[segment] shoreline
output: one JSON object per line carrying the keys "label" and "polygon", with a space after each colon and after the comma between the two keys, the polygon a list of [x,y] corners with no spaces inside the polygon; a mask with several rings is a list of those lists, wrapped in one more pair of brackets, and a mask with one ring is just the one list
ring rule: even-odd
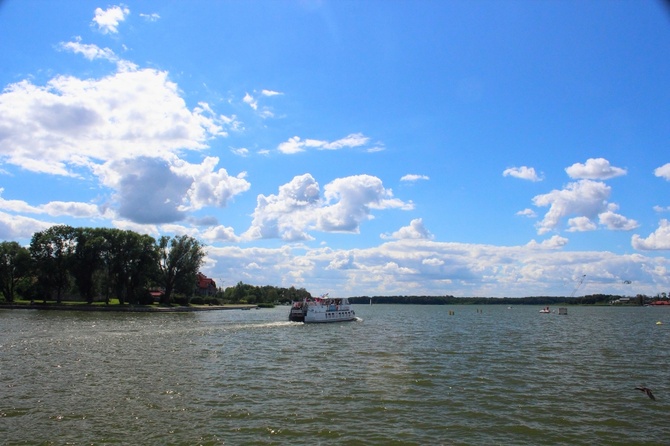
{"label": "shoreline", "polygon": [[127,305],[105,305],[73,304],[64,305],[62,304],[0,304],[0,310],[39,310],[62,311],[88,311],[111,312],[144,312],[167,313],[179,313],[203,311],[240,310],[259,309],[257,305],[248,304],[232,305],[190,306],[161,307],[157,306]]}

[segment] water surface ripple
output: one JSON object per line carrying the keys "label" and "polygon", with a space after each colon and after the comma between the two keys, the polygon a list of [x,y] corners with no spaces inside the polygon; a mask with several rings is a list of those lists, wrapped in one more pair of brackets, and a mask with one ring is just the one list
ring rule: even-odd
{"label": "water surface ripple", "polygon": [[[213,445],[229,444],[470,445],[647,445],[670,444],[669,308],[570,307],[568,316],[538,314],[539,307],[366,305],[356,307],[360,322],[312,325],[287,322],[288,306],[267,310],[202,312],[182,314],[142,314],[0,310],[0,436],[3,445],[126,444]],[[633,388],[639,384],[653,388],[656,402]]]}

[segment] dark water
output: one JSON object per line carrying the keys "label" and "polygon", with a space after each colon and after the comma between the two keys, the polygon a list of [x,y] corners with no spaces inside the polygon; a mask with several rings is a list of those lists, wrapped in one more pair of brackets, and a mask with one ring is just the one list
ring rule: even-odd
{"label": "dark water", "polygon": [[[323,325],[306,325],[286,322],[289,307],[247,311],[234,310],[183,314],[129,314],[40,312],[28,310],[0,311],[0,445],[160,444],[165,445],[329,444],[578,445],[670,444],[670,308],[569,308],[569,316],[538,314],[539,307],[399,306],[375,305],[355,307],[362,321]],[[643,384],[653,389],[658,400],[652,401],[633,387]]]}

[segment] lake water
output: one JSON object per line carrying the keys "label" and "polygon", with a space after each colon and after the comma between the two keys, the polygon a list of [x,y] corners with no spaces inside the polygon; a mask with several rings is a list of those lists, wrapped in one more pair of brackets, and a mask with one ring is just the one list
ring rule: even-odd
{"label": "lake water", "polygon": [[[670,308],[569,307],[569,315],[539,314],[539,307],[463,306],[360,305],[355,308],[361,321],[311,326],[287,322],[289,307],[247,311],[233,310],[176,314],[108,313],[0,310],[0,443],[4,445],[126,444],[201,445],[307,444],[312,445],[485,445],[645,445],[670,444]],[[653,388],[656,401],[633,389],[640,384]]]}

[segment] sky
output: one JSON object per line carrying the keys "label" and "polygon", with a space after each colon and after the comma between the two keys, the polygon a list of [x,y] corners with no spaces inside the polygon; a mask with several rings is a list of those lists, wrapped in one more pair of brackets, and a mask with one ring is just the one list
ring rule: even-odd
{"label": "sky", "polygon": [[408,0],[150,1],[132,2],[5,0],[0,1],[0,224],[0,238],[28,245],[33,234],[56,224],[127,229],[155,236],[188,234],[206,245],[207,256],[202,271],[224,288],[239,283],[303,288],[315,295],[328,292],[334,296],[415,295],[504,297],[584,295],[588,294],[653,295],[670,291],[670,8],[661,1]]}

